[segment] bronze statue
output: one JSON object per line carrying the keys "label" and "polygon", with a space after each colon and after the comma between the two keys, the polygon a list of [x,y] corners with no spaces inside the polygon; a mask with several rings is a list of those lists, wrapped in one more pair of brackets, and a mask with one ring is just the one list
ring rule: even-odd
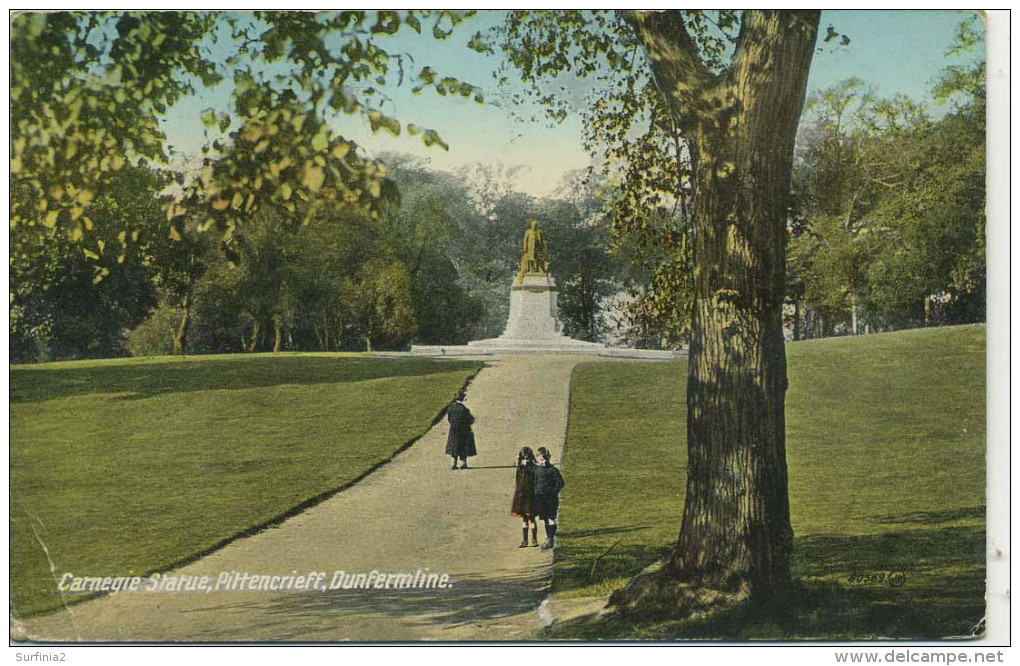
{"label": "bronze statue", "polygon": [[548,266],[545,240],[536,220],[532,220],[530,227],[526,232],[523,241],[523,253],[517,278],[518,283],[525,274],[548,275]]}

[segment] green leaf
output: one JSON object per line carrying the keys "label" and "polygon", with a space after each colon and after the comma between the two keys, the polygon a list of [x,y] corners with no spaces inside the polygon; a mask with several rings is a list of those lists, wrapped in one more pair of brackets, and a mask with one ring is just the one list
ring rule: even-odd
{"label": "green leaf", "polygon": [[422,138],[425,145],[430,147],[436,145],[447,151],[449,150],[449,145],[444,142],[436,131],[431,129],[424,132]]}
{"label": "green leaf", "polygon": [[468,43],[467,46],[471,49],[480,53],[493,53],[493,48],[485,42],[481,31],[477,31]]}
{"label": "green leaf", "polygon": [[203,125],[207,128],[211,128],[215,127],[217,123],[216,111],[210,107],[202,112],[200,118]]}
{"label": "green leaf", "polygon": [[348,142],[340,141],[334,147],[332,151],[332,155],[339,160],[343,160],[348,153],[350,152],[351,146]]}
{"label": "green leaf", "polygon": [[302,182],[307,189],[312,192],[317,192],[322,186],[325,180],[325,175],[323,170],[316,166],[306,167]]}

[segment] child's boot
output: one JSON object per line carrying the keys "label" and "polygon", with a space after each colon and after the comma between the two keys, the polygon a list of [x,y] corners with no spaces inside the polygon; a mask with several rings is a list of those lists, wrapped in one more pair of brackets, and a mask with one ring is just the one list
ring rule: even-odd
{"label": "child's boot", "polygon": [[546,542],[540,547],[544,550],[554,549],[555,545],[555,538],[557,526],[554,522],[546,527],[547,537]]}
{"label": "child's boot", "polygon": [[538,547],[537,534],[537,524],[536,526],[532,528],[532,547]]}
{"label": "child's boot", "polygon": [[522,528],[522,541],[518,548],[524,548],[528,546],[528,530],[527,526]]}

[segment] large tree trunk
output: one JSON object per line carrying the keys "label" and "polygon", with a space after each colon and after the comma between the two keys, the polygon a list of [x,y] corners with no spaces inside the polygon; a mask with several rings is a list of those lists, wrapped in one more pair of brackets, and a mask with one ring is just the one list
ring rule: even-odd
{"label": "large tree trunk", "polygon": [[614,598],[623,607],[646,600],[663,604],[663,586],[683,590],[676,601],[690,612],[708,605],[772,599],[791,586],[790,559],[793,535],[790,523],[785,445],[784,399],[787,383],[782,314],[785,286],[785,242],[794,144],[818,22],[818,12],[747,11],[744,17],[732,65],[722,77],[702,71],[702,86],[693,98],[683,76],[685,64],[675,37],[676,26],[658,25],[670,19],[649,13],[641,19],[642,36],[648,48],[656,78],[678,123],[688,131],[694,177],[694,298],[687,395],[687,494],[678,542],[667,560],[643,582],[639,579]]}

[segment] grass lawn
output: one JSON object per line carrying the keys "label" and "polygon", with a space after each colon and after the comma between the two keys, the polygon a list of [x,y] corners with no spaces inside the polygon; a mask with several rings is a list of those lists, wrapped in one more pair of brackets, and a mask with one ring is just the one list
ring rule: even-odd
{"label": "grass lawn", "polygon": [[305,501],[348,484],[429,428],[433,420],[480,363],[405,359],[380,359],[338,354],[281,354],[111,360],[10,367],[11,605],[19,616],[60,607],[52,572],[94,576],[141,574],[170,567],[239,534],[270,521]]}
{"label": "grass lawn", "polygon": [[[620,638],[721,637],[931,637],[968,635],[984,614],[985,540],[985,326],[964,326],[788,344],[790,389],[787,398],[787,438],[792,520],[795,533],[794,574],[804,587],[789,607],[757,615],[750,611],[706,620],[579,620],[552,628],[551,637]],[[561,505],[561,538],[556,553],[554,592],[558,597],[604,596],[656,559],[675,541],[679,529],[685,483],[685,364],[594,364],[579,366],[574,375],[564,471],[567,482]]]}

